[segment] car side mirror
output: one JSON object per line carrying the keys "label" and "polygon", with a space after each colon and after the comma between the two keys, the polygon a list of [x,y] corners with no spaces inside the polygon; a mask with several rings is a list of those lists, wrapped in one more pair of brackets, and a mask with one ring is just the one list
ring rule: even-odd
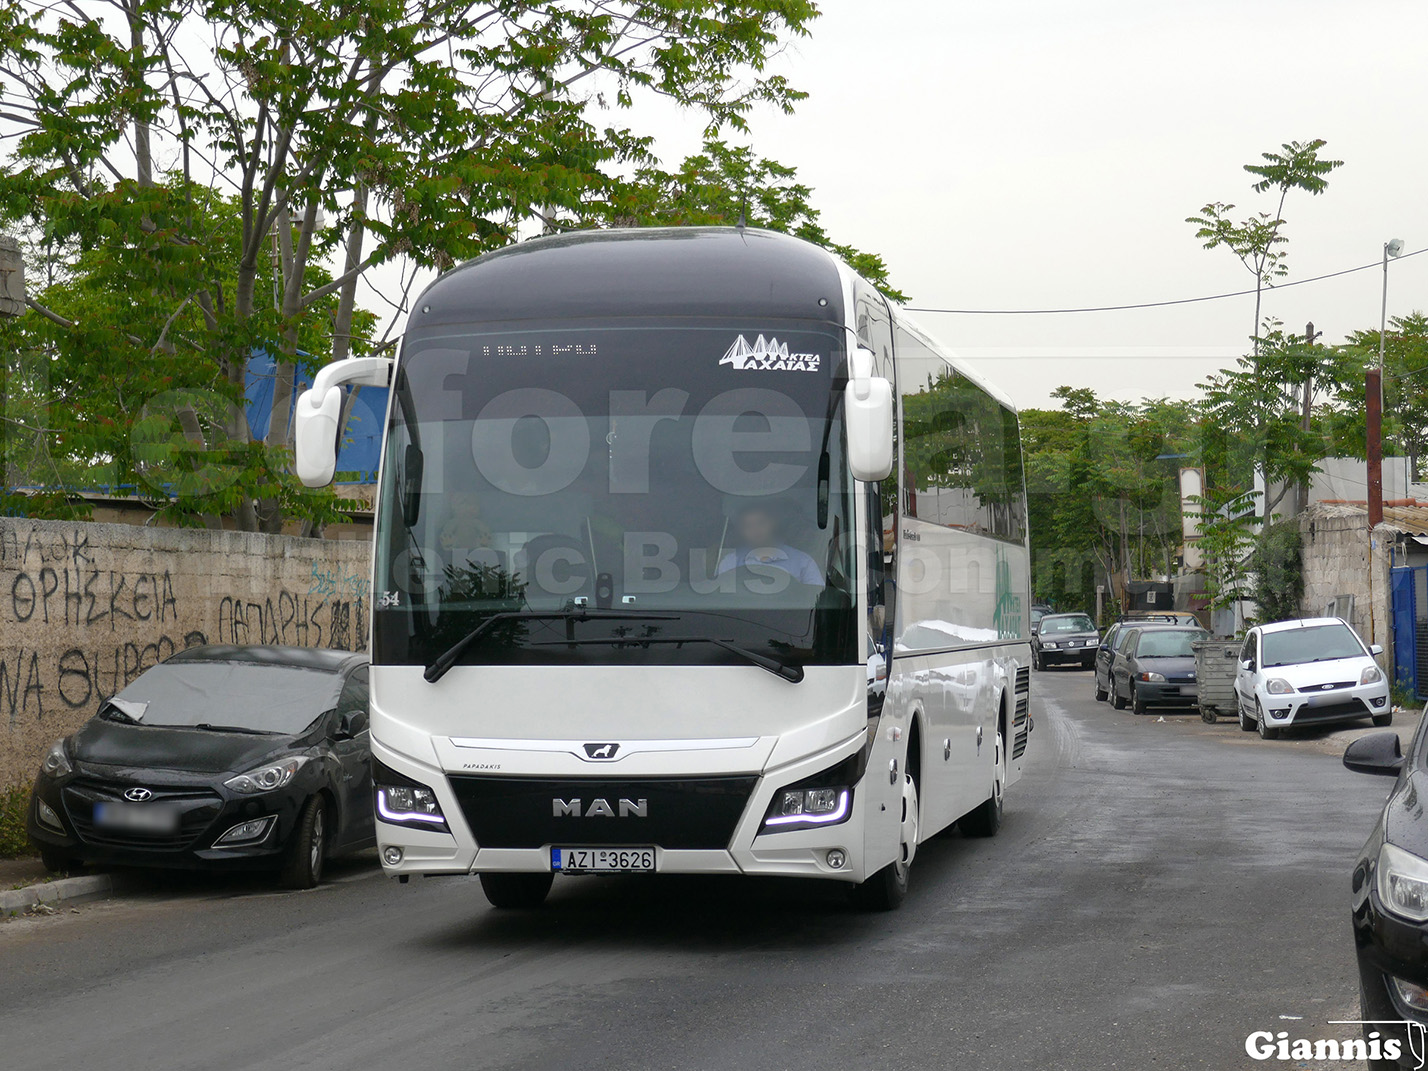
{"label": "car side mirror", "polygon": [[1255,662],[1251,659],[1245,659],[1240,662],[1240,667],[1246,671],[1253,671],[1255,668]]}
{"label": "car side mirror", "polygon": [[341,715],[335,735],[338,740],[346,740],[353,739],[365,730],[366,715],[360,711],[349,711]]}
{"label": "car side mirror", "polygon": [[1362,737],[1349,744],[1343,755],[1343,765],[1353,772],[1391,776],[1397,776],[1402,769],[1404,762],[1399,738],[1396,732],[1383,732]]}
{"label": "car side mirror", "polygon": [[891,383],[885,378],[873,375],[874,355],[870,350],[860,347],[851,352],[848,359],[849,374],[844,399],[848,464],[854,478],[864,482],[880,482],[891,473],[894,461],[894,443],[893,428],[895,403]]}
{"label": "car side mirror", "polygon": [[1370,646],[1369,651],[1372,656],[1377,657],[1383,654],[1384,650],[1383,645],[1375,643]]}

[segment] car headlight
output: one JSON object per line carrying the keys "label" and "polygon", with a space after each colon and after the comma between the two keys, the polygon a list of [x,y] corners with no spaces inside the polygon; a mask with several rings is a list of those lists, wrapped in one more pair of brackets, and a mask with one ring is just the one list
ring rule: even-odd
{"label": "car headlight", "polygon": [[271,763],[231,778],[225,782],[226,787],[235,792],[246,795],[271,791],[285,787],[308,760],[307,756],[293,756],[275,763]]}
{"label": "car headlight", "polygon": [[1293,694],[1296,690],[1287,680],[1280,678],[1274,678],[1266,681],[1265,688],[1267,693],[1273,695],[1278,695]]}
{"label": "car headlight", "polygon": [[66,743],[64,739],[54,741],[44,756],[41,763],[41,769],[44,774],[52,778],[57,778],[69,775],[73,772],[73,767],[67,753]]}
{"label": "car headlight", "polygon": [[1383,679],[1383,674],[1375,664],[1365,668],[1362,673],[1359,681],[1360,685],[1367,685],[1377,683]]}
{"label": "car headlight", "polygon": [[1161,683],[1165,682],[1165,677],[1160,673],[1152,671],[1143,671],[1138,675],[1138,679],[1145,682],[1157,682]]}
{"label": "car headlight", "polygon": [[1379,896],[1385,908],[1395,914],[1416,922],[1428,921],[1428,861],[1386,842],[1379,851],[1376,872],[1376,880]]}
{"label": "car headlight", "polygon": [[1058,645],[1055,641],[1043,641],[1042,646],[1047,649],[1056,649]]}

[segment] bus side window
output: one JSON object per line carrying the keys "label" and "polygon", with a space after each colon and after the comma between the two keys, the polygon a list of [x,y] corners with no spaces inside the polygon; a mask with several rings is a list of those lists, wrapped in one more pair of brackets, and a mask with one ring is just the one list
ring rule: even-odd
{"label": "bus side window", "polygon": [[886,569],[883,542],[883,514],[879,485],[869,484],[866,491],[866,515],[864,539],[867,575],[867,598],[869,611],[868,632],[880,649],[885,650],[890,646],[893,601],[890,589],[892,581]]}

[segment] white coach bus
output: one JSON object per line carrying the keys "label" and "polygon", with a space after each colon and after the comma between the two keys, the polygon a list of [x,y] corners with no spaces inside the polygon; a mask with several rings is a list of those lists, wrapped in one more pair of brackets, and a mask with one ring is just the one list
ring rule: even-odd
{"label": "white coach bus", "polygon": [[540,905],[558,873],[652,872],[799,876],[845,882],[863,905],[890,909],[902,900],[919,843],[956,823],[969,836],[997,833],[1006,788],[1018,780],[1028,740],[1029,580],[1024,482],[1017,418],[1009,403],[960,367],[861,278],[824,250],[788,236],[740,228],[584,231],[509,247],[442,275],[417,301],[397,359],[353,358],[324,368],[297,407],[298,474],[312,486],[331,480],[344,383],[392,387],[377,511],[372,598],[371,732],[379,850],[389,876],[478,874],[489,900],[502,908]]}

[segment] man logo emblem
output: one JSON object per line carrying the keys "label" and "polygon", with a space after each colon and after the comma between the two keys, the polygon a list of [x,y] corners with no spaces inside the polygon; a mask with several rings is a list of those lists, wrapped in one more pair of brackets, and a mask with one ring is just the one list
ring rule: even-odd
{"label": "man logo emblem", "polygon": [[144,787],[134,787],[124,791],[124,797],[133,802],[143,802],[152,798],[154,794],[152,790]]}
{"label": "man logo emblem", "polygon": [[591,760],[601,760],[606,761],[615,759],[619,749],[619,743],[598,743],[585,743],[584,750],[587,758]]}

